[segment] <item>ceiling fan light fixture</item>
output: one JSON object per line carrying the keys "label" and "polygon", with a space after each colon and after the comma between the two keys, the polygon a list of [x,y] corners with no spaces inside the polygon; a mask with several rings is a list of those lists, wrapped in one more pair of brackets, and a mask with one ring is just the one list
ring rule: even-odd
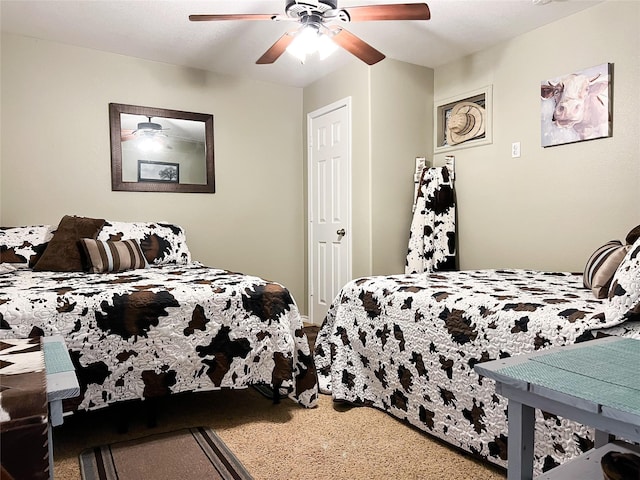
{"label": "ceiling fan light fixture", "polygon": [[303,64],[307,57],[317,52],[322,60],[328,57],[337,49],[337,45],[315,25],[309,24],[302,27],[296,34],[294,39],[286,50]]}
{"label": "ceiling fan light fixture", "polygon": [[318,51],[320,59],[323,60],[330,56],[334,52],[338,49],[338,45],[326,34],[321,34],[318,43]]}
{"label": "ceiling fan light fixture", "polygon": [[161,143],[153,136],[144,135],[146,136],[141,137],[138,144],[139,149],[143,151],[148,152],[155,151],[155,152],[159,151],[162,147]]}
{"label": "ceiling fan light fixture", "polygon": [[287,48],[287,52],[297,58],[301,63],[305,62],[307,55],[314,53],[317,49],[319,31],[315,26],[306,25],[297,32],[294,39]]}

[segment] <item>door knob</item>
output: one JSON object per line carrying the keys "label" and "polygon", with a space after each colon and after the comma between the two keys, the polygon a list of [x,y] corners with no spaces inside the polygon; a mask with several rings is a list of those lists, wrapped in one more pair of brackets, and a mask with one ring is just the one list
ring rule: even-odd
{"label": "door knob", "polygon": [[345,236],[346,232],[344,228],[342,228],[336,231],[337,236],[338,235],[341,236]]}

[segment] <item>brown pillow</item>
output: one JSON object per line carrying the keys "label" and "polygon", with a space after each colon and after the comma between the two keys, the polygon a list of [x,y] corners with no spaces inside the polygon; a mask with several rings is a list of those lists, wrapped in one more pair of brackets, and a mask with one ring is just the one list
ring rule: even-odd
{"label": "brown pillow", "polygon": [[629,245],[633,245],[640,237],[640,225],[635,227],[634,227],[627,235],[625,239],[626,244]]}
{"label": "brown pillow", "polygon": [[104,224],[105,220],[73,216],[64,216],[60,222],[58,227],[43,254],[33,268],[34,271],[57,271],[61,272],[70,271],[84,271],[81,250],[78,243],[81,238],[93,238],[95,239],[100,229]]}

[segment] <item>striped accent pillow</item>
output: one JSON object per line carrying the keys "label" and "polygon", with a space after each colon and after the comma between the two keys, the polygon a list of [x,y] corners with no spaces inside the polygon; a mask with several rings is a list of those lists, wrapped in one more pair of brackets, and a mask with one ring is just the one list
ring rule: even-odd
{"label": "striped accent pillow", "polygon": [[88,270],[93,273],[116,272],[132,269],[145,268],[149,266],[138,242],[132,239],[120,241],[96,240],[83,237],[80,241],[87,258]]}
{"label": "striped accent pillow", "polygon": [[607,297],[610,284],[613,277],[631,245],[623,245],[619,240],[612,240],[597,249],[591,256],[586,264],[583,276],[583,283],[585,287],[591,289],[596,298],[602,299]]}

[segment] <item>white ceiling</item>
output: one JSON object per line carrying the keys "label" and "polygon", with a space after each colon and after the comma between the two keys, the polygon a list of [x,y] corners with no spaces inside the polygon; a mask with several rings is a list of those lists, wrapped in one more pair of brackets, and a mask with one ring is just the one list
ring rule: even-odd
{"label": "white ceiling", "polygon": [[[189,22],[188,14],[252,13],[283,14],[286,0],[197,0],[0,0],[1,31],[140,58],[299,87],[305,86],[347,63],[360,61],[341,49],[323,62],[313,57],[303,65],[286,53],[273,65],[256,65],[255,61],[285,32],[291,29],[290,22],[253,21]],[[595,5],[604,0],[427,0],[431,13],[430,21],[384,21],[347,24],[346,28],[383,53],[389,58],[434,68]],[[411,0],[344,0],[338,3],[339,7],[394,3],[417,3]]]}

